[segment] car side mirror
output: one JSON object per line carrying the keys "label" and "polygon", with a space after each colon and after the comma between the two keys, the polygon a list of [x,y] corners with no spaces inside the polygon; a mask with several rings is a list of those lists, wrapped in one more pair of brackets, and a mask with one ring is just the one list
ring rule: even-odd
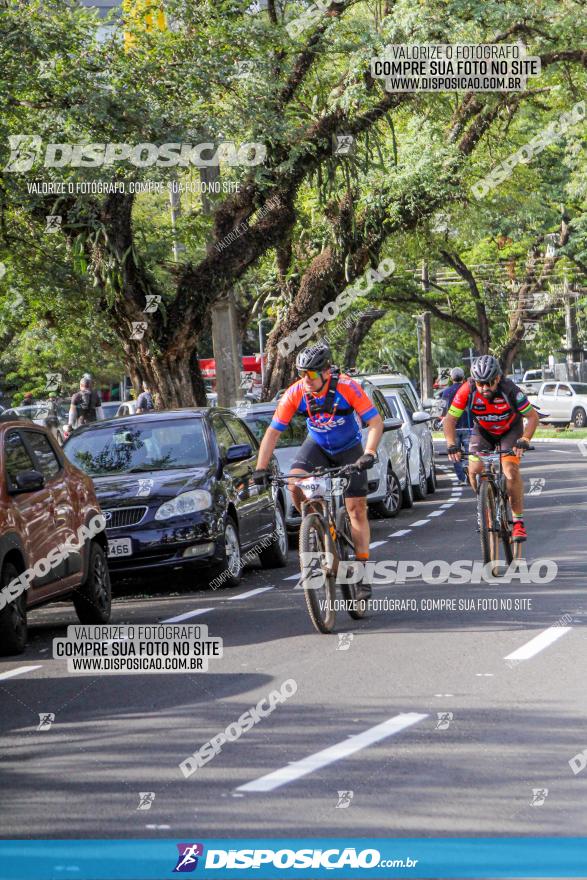
{"label": "car side mirror", "polygon": [[251,445],[247,443],[248,444],[238,444],[230,446],[227,450],[224,458],[227,463],[232,463],[241,461],[249,458],[252,456],[253,452]]}
{"label": "car side mirror", "polygon": [[433,417],[430,413],[422,411],[415,411],[411,417],[413,423],[418,424],[423,423],[429,421],[433,419]]}
{"label": "car side mirror", "polygon": [[34,469],[31,469],[18,473],[15,478],[16,488],[12,488],[8,494],[17,494],[37,491],[43,488],[45,484],[44,476],[38,471]]}
{"label": "car side mirror", "polygon": [[395,418],[387,418],[383,420],[383,433],[387,432],[397,430],[402,427],[402,420]]}

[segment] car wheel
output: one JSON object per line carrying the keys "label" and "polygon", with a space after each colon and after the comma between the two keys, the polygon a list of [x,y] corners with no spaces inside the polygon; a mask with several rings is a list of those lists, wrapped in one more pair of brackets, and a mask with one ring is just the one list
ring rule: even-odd
{"label": "car wheel", "polygon": [[220,581],[216,587],[212,586],[215,589],[220,586],[227,587],[233,587],[238,586],[241,581],[242,563],[239,535],[237,525],[230,515],[225,521],[223,540],[223,558],[220,564],[214,568],[213,576],[209,579],[212,581]]}
{"label": "car wheel", "polygon": [[414,491],[414,496],[416,500],[424,500],[428,493],[427,480],[423,461],[421,455],[419,460],[418,483],[413,487]]}
{"label": "car wheel", "polygon": [[401,506],[401,488],[398,478],[391,468],[388,468],[386,476],[385,496],[382,501],[377,502],[372,505],[373,510],[380,516],[386,518],[391,518],[397,515]]}
{"label": "car wheel", "polygon": [[408,509],[413,507],[414,503],[414,498],[413,487],[409,467],[409,463],[406,459],[406,485],[402,492],[402,507]]}
{"label": "car wheel", "polygon": [[434,460],[432,458],[431,465],[430,473],[427,479],[427,489],[429,494],[434,494],[436,490],[437,486],[437,478]]}
{"label": "car wheel", "polygon": [[109,623],[111,612],[111,584],[106,555],[101,545],[94,541],[90,544],[88,573],[84,582],[73,593],[73,604],[80,623],[85,624]]}
{"label": "car wheel", "polygon": [[[5,656],[23,653],[27,640],[27,609],[26,590],[19,597],[9,602],[0,612],[0,655]],[[11,563],[6,563],[2,571],[1,579],[1,588],[5,587],[14,579],[19,577],[19,573],[15,565]]]}
{"label": "car wheel", "polygon": [[286,567],[288,560],[288,538],[284,514],[280,504],[276,501],[275,508],[275,522],[274,531],[271,536],[273,540],[269,546],[259,552],[259,557],[263,568],[271,568]]}
{"label": "car wheel", "polygon": [[584,428],[587,423],[587,414],[583,408],[579,407],[574,410],[572,415],[572,419],[573,423],[576,428]]}

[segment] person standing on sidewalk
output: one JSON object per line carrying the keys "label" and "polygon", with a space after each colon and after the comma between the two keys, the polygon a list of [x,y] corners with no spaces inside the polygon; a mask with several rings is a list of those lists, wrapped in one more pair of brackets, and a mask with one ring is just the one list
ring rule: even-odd
{"label": "person standing on sidewalk", "polygon": [[[461,387],[465,382],[465,375],[462,368],[456,367],[451,370],[450,375],[452,384],[442,391],[441,396],[443,407],[442,416],[446,416],[454,398]],[[457,422],[456,432],[457,444],[462,451],[468,455],[469,447],[469,441],[473,425],[471,410],[469,405]],[[462,460],[461,459],[453,462],[456,475],[461,484],[465,484],[467,479]]]}

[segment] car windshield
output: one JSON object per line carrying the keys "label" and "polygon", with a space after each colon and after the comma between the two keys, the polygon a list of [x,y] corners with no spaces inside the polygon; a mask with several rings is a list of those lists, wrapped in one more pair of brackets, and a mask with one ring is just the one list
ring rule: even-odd
{"label": "car windshield", "polygon": [[[296,413],[286,429],[281,433],[277,443],[277,448],[300,447],[307,435],[307,429],[305,417]],[[273,417],[273,412],[259,412],[257,413],[248,413],[245,418],[247,424],[254,434],[257,439],[261,441]]]}
{"label": "car windshield", "polygon": [[[18,417],[32,420],[39,419],[45,419],[50,415],[49,408],[50,404],[45,402],[40,402],[37,404],[10,408],[6,413]],[[60,419],[66,421],[68,416],[68,407],[60,401],[55,404],[57,410],[57,414]]]}
{"label": "car windshield", "polygon": [[587,384],[577,383],[571,383],[571,387],[572,387],[576,394],[587,395]]}
{"label": "car windshield", "polygon": [[77,436],[73,435],[64,447],[65,454],[71,462],[91,476],[98,476],[199,467],[210,463],[210,455],[202,418],[156,421],[148,422],[144,416],[139,424],[135,423],[118,426],[115,422],[110,426],[87,430]]}

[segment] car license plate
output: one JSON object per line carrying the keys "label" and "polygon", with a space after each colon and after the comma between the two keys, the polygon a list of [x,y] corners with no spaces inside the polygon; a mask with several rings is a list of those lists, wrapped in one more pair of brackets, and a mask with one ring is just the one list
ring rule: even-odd
{"label": "car license plate", "polygon": [[108,558],[126,556],[132,555],[132,544],[131,539],[127,538],[108,539]]}

